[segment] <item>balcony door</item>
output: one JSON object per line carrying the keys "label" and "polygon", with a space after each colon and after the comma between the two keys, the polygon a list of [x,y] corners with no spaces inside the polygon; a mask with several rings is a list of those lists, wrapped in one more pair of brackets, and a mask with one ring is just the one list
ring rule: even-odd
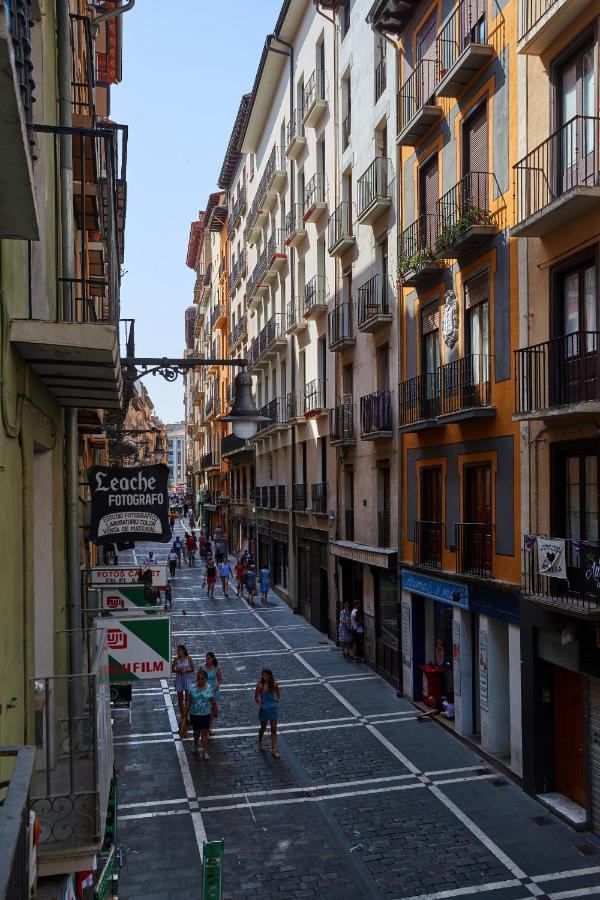
{"label": "balcony door", "polygon": [[482,575],[491,572],[492,472],[489,464],[467,466],[464,470],[464,480],[462,538],[461,540],[463,571]]}
{"label": "balcony door", "polygon": [[584,259],[568,268],[563,268],[555,273],[553,283],[555,298],[555,339],[551,345],[549,364],[549,375],[551,379],[551,396],[553,405],[559,405],[597,399],[599,386],[598,357],[598,282],[596,260],[592,257]]}
{"label": "balcony door", "polygon": [[562,156],[560,170],[558,174],[559,188],[563,192],[575,186],[594,182],[597,173],[598,137],[596,130],[595,93],[594,47],[587,45],[559,67],[557,80],[559,124],[561,131],[560,151]]}
{"label": "balcony door", "polygon": [[435,89],[435,64],[437,23],[435,11],[419,31],[416,37],[416,64],[422,63],[420,76],[415,87],[417,92],[415,109],[419,109],[431,99]]}
{"label": "balcony door", "polygon": [[421,353],[421,368],[424,384],[420,396],[422,400],[421,418],[434,418],[438,413],[437,405],[440,358],[439,312],[436,307],[433,311],[430,306],[429,309],[423,311],[421,325],[422,342]]}
{"label": "balcony door", "polygon": [[462,370],[458,373],[461,390],[461,400],[463,408],[489,405],[490,364],[489,273],[486,271],[465,282],[464,289],[465,311],[465,357],[461,360]]}
{"label": "balcony door", "polygon": [[417,536],[419,553],[418,560],[421,564],[437,568],[441,568],[442,548],[442,474],[441,466],[421,468],[420,477],[420,522]]}
{"label": "balcony door", "polygon": [[594,547],[598,547],[600,535],[600,496],[598,475],[599,471],[599,454],[597,445],[588,443],[569,449],[558,448],[553,453],[551,527],[555,534],[567,538],[566,556],[569,587],[573,590],[586,590],[586,584],[580,584],[580,574],[584,560],[582,548],[578,542],[588,543]]}
{"label": "balcony door", "polygon": [[418,247],[414,250],[421,250],[434,247],[437,235],[436,222],[436,211],[439,193],[438,155],[434,153],[419,169],[419,226]]}

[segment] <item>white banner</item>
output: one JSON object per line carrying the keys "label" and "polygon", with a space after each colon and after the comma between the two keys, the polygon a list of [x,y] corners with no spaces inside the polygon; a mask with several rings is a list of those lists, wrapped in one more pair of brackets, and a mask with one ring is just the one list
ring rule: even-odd
{"label": "white banner", "polygon": [[567,574],[565,554],[565,539],[543,538],[538,536],[537,541],[538,565],[538,574],[563,579],[567,579]]}
{"label": "white banner", "polygon": [[[93,567],[87,570],[90,575],[90,584],[94,585],[129,584],[139,584],[139,574],[141,566],[133,567],[105,566],[103,567]],[[166,566],[159,565],[149,566],[152,573],[152,586],[163,590],[167,584],[167,570]]]}

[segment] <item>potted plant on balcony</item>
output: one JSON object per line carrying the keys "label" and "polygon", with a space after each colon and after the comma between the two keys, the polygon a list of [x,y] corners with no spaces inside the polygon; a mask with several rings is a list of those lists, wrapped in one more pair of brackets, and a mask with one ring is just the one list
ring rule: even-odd
{"label": "potted plant on balcony", "polygon": [[409,274],[417,274],[430,265],[438,262],[436,253],[433,248],[426,247],[409,256],[400,256],[398,260],[396,271],[396,283],[397,291],[400,292]]}
{"label": "potted plant on balcony", "polygon": [[436,254],[442,254],[450,249],[461,239],[468,229],[474,226],[494,226],[494,221],[490,210],[467,202],[461,209],[459,217],[452,223],[447,225],[443,225],[439,235],[436,241]]}

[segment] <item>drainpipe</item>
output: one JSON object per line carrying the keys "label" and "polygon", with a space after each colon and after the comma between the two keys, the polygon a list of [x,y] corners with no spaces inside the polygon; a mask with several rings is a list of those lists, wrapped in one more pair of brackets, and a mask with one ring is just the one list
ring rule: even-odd
{"label": "drainpipe", "polygon": [[[70,639],[70,673],[81,673],[83,660],[82,645],[78,631],[81,627],[81,581],[79,543],[79,520],[78,509],[79,475],[77,409],[64,409],[65,435],[64,442],[66,541],[68,620]],[[62,298],[57,297],[57,303],[62,302],[64,320],[74,321],[74,313],[71,294],[72,279],[75,275],[73,205],[73,166],[71,136],[67,134],[60,137],[61,217],[61,235],[64,287]],[[59,123],[61,127],[71,127],[71,82],[69,0],[57,0],[56,10],[58,79]]]}
{"label": "drainpipe", "polygon": [[115,17],[119,16],[133,8],[135,4],[135,0],[128,0],[125,4],[119,8],[113,9],[99,15],[92,20],[95,25]]}

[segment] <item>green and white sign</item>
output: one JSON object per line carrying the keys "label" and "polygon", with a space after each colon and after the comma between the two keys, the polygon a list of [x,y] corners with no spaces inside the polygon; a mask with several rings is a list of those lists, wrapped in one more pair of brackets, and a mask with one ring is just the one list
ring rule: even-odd
{"label": "green and white sign", "polygon": [[127,586],[128,587],[115,586],[110,588],[106,587],[101,589],[101,603],[102,609],[117,612],[124,610],[141,610],[145,611],[150,608],[155,609],[157,604],[149,602],[143,585]]}
{"label": "green and white sign", "polygon": [[202,900],[221,900],[222,894],[222,867],[224,840],[218,840],[203,843],[203,883]]}
{"label": "green and white sign", "polygon": [[142,616],[136,615],[130,618],[122,617],[99,620],[98,625],[106,629],[109,667],[109,681],[114,682],[130,682],[168,677],[170,669],[170,654],[171,640],[169,615]]}

